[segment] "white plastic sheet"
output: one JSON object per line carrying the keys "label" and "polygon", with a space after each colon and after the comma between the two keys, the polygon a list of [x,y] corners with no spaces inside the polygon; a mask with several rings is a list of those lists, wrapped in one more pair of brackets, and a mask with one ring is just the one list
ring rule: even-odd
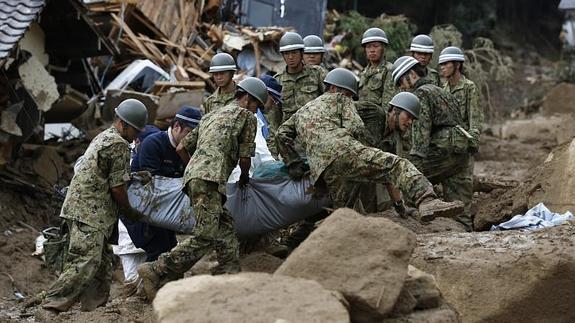
{"label": "white plastic sheet", "polygon": [[539,203],[523,215],[516,215],[510,220],[501,224],[492,226],[491,231],[496,231],[518,229],[535,230],[559,225],[567,221],[573,220],[573,214],[568,211],[563,214],[554,213],[549,210],[543,203]]}

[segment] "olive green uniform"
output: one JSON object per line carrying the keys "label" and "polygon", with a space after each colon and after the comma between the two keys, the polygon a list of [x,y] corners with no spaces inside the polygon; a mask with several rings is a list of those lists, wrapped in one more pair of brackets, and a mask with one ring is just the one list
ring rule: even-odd
{"label": "olive green uniform", "polygon": [[232,102],[236,93],[233,91],[229,93],[222,93],[220,88],[218,87],[215,92],[208,97],[203,103],[202,106],[204,110],[204,115],[222,107],[226,106]]}

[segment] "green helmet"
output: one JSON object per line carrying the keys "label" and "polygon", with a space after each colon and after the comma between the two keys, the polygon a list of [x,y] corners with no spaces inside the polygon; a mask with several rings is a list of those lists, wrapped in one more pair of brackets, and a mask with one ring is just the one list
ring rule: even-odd
{"label": "green helmet", "polygon": [[417,96],[412,93],[408,92],[401,92],[396,94],[389,103],[390,107],[398,108],[407,112],[411,115],[416,119],[418,118],[420,110],[420,102]]}
{"label": "green helmet", "polygon": [[257,78],[251,77],[247,77],[239,82],[237,86],[239,88],[246,92],[257,99],[262,105],[266,103],[268,96],[268,91],[266,86],[264,82]]}
{"label": "green helmet", "polygon": [[420,34],[413,38],[410,47],[410,51],[412,52],[427,53],[431,53],[431,55],[434,51],[434,44],[432,38],[427,35]]}
{"label": "green helmet", "polygon": [[354,94],[354,100],[357,96],[357,92],[358,84],[357,77],[350,70],[343,68],[335,68],[327,74],[324,80],[324,83],[346,89],[350,91]]}
{"label": "green helmet", "polygon": [[139,131],[143,131],[148,119],[148,113],[147,109],[143,103],[138,100],[134,99],[127,99],[122,101],[115,110],[116,115],[122,120]]}
{"label": "green helmet", "polygon": [[280,48],[279,49],[280,52],[284,52],[288,51],[304,49],[305,47],[302,37],[297,33],[293,32],[286,32],[281,38],[279,44]]}
{"label": "green helmet", "polygon": [[414,58],[410,56],[402,56],[395,61],[393,65],[393,70],[392,74],[393,80],[396,85],[401,77],[406,73],[414,66],[419,62]]}
{"label": "green helmet", "polygon": [[304,49],[304,53],[325,53],[326,51],[323,42],[321,38],[315,35],[309,35],[302,39],[303,40],[305,48]]}
{"label": "green helmet", "polygon": [[439,57],[438,63],[440,64],[451,61],[458,61],[463,62],[465,61],[465,57],[463,51],[459,48],[454,46],[450,46],[442,50]]}
{"label": "green helmet", "polygon": [[210,73],[216,72],[229,71],[235,71],[237,70],[235,61],[231,55],[227,53],[219,53],[215,55],[212,57],[209,70]]}
{"label": "green helmet", "polygon": [[386,34],[382,29],[378,28],[369,28],[369,29],[365,31],[362,37],[362,41],[361,42],[362,46],[368,43],[373,42],[381,42],[385,44],[389,44]]}

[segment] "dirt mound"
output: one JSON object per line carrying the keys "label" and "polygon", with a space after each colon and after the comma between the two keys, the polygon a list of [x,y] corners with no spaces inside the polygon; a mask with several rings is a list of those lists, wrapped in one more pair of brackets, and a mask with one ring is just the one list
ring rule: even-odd
{"label": "dirt mound", "polygon": [[330,215],[286,260],[275,273],[277,274],[316,280],[328,289],[340,291],[351,304],[350,313],[354,321],[361,322],[380,320],[391,311],[401,290],[407,274],[407,266],[415,241],[415,235],[403,227],[383,218],[365,217],[350,209],[339,209]]}
{"label": "dirt mound", "polygon": [[493,225],[507,220],[517,214],[522,214],[535,205],[542,202],[551,210],[555,212],[575,211],[575,202],[573,198],[575,194],[575,181],[572,175],[575,171],[575,140],[555,148],[542,163],[532,171],[530,176],[522,181],[518,187],[508,191],[495,191],[491,193],[495,198],[493,203],[486,203],[478,206],[474,221],[476,230],[487,230]]}
{"label": "dirt mound", "polygon": [[349,322],[349,315],[338,293],[326,290],[318,283],[313,281],[285,276],[273,275],[262,273],[242,273],[234,275],[211,276],[207,275],[197,276],[169,283],[160,290],[153,303],[154,312],[158,322],[309,322]]}
{"label": "dirt mound", "polygon": [[565,83],[560,83],[550,90],[544,98],[541,110],[545,115],[560,114],[572,114],[575,110],[575,84]]}
{"label": "dirt mound", "polygon": [[489,233],[469,233],[422,235],[418,236],[418,246],[413,253],[412,264],[434,275],[444,297],[461,315],[464,322],[573,322],[575,318],[575,298],[573,294],[575,289],[575,227],[572,223],[557,227],[528,233],[516,231]]}

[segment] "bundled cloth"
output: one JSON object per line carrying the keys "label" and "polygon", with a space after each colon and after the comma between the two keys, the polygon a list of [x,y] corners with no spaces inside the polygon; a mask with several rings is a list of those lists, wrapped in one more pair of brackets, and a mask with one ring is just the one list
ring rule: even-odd
{"label": "bundled cloth", "polygon": [[501,224],[492,226],[491,231],[496,231],[518,229],[535,230],[559,225],[567,221],[573,220],[573,214],[568,211],[563,214],[553,213],[542,203],[536,205],[523,215],[516,215],[510,220]]}
{"label": "bundled cloth", "polygon": [[[248,236],[260,234],[276,230],[282,228],[320,212],[324,206],[328,206],[329,200],[314,198],[310,192],[310,185],[309,179],[305,178],[300,181],[294,181],[289,178],[282,162],[269,162],[261,165],[258,169],[254,170],[254,176],[246,187],[242,188],[236,183],[227,183],[227,200],[225,206],[230,212],[234,220],[236,230],[239,236]],[[131,205],[147,216],[142,221],[152,225],[187,234],[191,233],[195,224],[195,220],[189,198],[183,191],[183,179],[154,176],[147,182],[135,179],[131,184],[128,190],[128,195]]]}

